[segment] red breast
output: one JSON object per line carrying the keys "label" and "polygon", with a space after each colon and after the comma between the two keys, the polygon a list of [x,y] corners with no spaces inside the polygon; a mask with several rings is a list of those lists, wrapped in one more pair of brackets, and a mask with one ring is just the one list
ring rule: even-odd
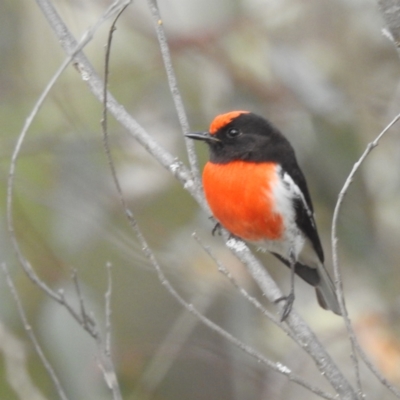
{"label": "red breast", "polygon": [[275,240],[281,238],[284,229],[282,217],[276,213],[271,193],[272,187],[278,179],[276,172],[276,164],[271,162],[257,163],[236,160],[223,164],[208,162],[205,166],[203,173],[203,184],[206,198],[215,217],[225,228],[235,235],[245,240],[256,241],[268,239]]}

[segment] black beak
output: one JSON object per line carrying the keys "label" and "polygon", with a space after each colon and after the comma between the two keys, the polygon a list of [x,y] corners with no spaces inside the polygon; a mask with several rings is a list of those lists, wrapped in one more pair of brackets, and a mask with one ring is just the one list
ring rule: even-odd
{"label": "black beak", "polygon": [[196,140],[201,140],[207,142],[220,142],[220,140],[212,135],[208,132],[195,132],[191,133],[185,134],[186,137]]}

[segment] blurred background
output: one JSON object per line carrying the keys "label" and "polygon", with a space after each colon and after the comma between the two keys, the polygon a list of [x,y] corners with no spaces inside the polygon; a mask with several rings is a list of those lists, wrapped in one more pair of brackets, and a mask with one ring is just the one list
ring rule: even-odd
{"label": "blurred background", "polygon": [[[113,355],[125,400],[138,399],[269,399],[313,399],[317,396],[274,373],[216,335],[185,311],[167,292],[146,259],[121,209],[102,145],[101,120],[102,108],[71,65],[63,74],[48,97],[26,137],[16,169],[14,208],[15,229],[21,248],[40,277],[55,290],[61,288],[77,304],[70,270],[77,269],[85,302],[100,324],[104,324],[104,296],[107,286],[106,262],[112,263],[113,288],[112,303]],[[383,22],[376,1],[332,0],[166,0],[159,2],[177,78],[192,130],[205,130],[216,114],[236,109],[247,109],[267,117],[285,133],[292,143],[309,184],[329,269],[331,265],[330,227],[337,196],[352,167],[367,146],[400,110],[400,61],[391,42],[382,34]],[[318,387],[331,390],[307,356],[239,295],[191,235],[195,230],[227,266],[239,283],[274,312],[278,311],[262,297],[243,266],[227,251],[220,238],[211,236],[212,223],[181,185],[135,142],[122,127],[110,118],[110,144],[125,197],[169,280],[184,298],[221,326],[274,361],[280,361]],[[35,2],[4,0],[0,4],[0,70],[1,190],[0,261],[7,263],[33,329],[71,399],[111,399],[99,369],[94,342],[66,313],[27,279],[16,260],[6,228],[6,183],[12,151],[23,125],[44,87],[66,57]],[[339,220],[339,258],[348,308],[360,341],[373,361],[387,377],[400,386],[400,273],[399,262],[400,214],[400,126],[396,125],[366,160],[347,194]],[[175,156],[187,163],[181,132],[146,1],[135,1],[120,18],[112,47],[110,90],[146,131]],[[54,399],[58,397],[24,330],[4,277],[0,278],[0,399]],[[296,310],[307,320],[351,382],[355,380],[349,357],[349,345],[341,318],[318,308],[313,289],[296,279]],[[55,0],[57,10],[77,39],[97,20],[111,2],[95,0]],[[110,24],[104,24],[84,51],[101,75],[104,67],[104,49]],[[289,271],[269,255],[257,254],[285,292],[289,287]],[[362,367],[363,388],[370,398],[394,398]],[[196,145],[201,167],[208,157],[206,146]]]}

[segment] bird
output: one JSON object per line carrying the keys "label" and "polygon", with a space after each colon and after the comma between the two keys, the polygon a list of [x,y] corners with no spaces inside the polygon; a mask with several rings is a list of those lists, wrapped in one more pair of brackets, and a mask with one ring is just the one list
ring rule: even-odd
{"label": "bird", "polygon": [[202,181],[206,200],[216,221],[213,233],[222,226],[234,237],[256,245],[260,249],[270,252],[291,270],[291,284],[289,294],[276,300],[276,302],[285,301],[280,321],[285,320],[290,313],[295,298],[294,287],[295,274],[315,288],[318,302],[321,307],[341,316],[341,309],[336,295],[335,286],[324,264],[324,253],[315,222],[314,210],[305,177],[298,164],[294,149],[286,137],[269,120],[249,111],[238,110],[217,115],[211,123],[208,131],[186,133],[186,137],[207,143],[209,150],[209,161],[205,164],[202,175]]}

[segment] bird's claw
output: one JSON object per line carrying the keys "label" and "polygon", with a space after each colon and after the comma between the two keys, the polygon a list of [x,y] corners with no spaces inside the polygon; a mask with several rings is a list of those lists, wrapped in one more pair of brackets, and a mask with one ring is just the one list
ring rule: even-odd
{"label": "bird's claw", "polygon": [[216,232],[220,237],[221,235],[221,231],[222,227],[220,223],[218,221],[213,228],[212,231],[212,236],[216,236],[215,235]]}
{"label": "bird's claw", "polygon": [[282,313],[280,321],[282,322],[286,320],[290,313],[291,312],[295,297],[293,292],[292,294],[292,292],[288,294],[290,295],[284,296],[283,296],[275,300],[274,303],[278,303],[282,301],[285,301],[285,304]]}

